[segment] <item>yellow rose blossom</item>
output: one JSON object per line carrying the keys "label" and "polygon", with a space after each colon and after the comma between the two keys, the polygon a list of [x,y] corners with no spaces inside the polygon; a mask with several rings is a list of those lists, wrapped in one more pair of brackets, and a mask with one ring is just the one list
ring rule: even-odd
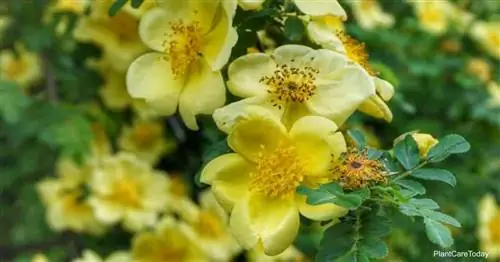
{"label": "yellow rose blossom", "polygon": [[141,41],[138,34],[139,18],[132,14],[129,10],[125,8],[121,10],[113,17],[109,16],[108,11],[111,5],[115,1],[109,0],[101,0],[97,1],[92,1],[90,14],[79,19],[74,32],[76,40],[94,43],[102,47],[103,53],[103,58],[108,61],[115,70],[125,72],[132,61],[148,49]]}
{"label": "yellow rose blossom", "polygon": [[486,83],[491,80],[492,76],[492,66],[484,59],[478,57],[474,57],[469,60],[467,64],[467,71],[471,74],[477,77],[481,82]]}
{"label": "yellow rose blossom", "polygon": [[232,21],[236,6],[236,2],[227,0],[201,1],[185,1],[169,0],[162,3],[159,8],[154,8],[146,13],[140,23],[139,31],[141,38],[153,51],[140,57],[133,62],[128,70],[127,77],[127,83],[128,91],[132,97],[143,99],[163,115],[173,115],[177,108],[187,127],[194,130],[198,129],[195,116],[199,114],[211,114],[213,110],[223,105],[225,101],[225,88],[222,76],[219,71],[225,64],[229,58],[231,51],[237,40],[236,30],[232,26]]}
{"label": "yellow rose blossom", "polygon": [[105,259],[104,259],[95,252],[87,249],[82,252],[82,257],[72,260],[72,262],[133,262],[129,253],[124,251],[118,251],[114,252]]}
{"label": "yellow rose blossom", "polygon": [[209,189],[199,194],[199,207],[189,199],[182,201],[178,208],[180,216],[185,222],[181,222],[180,228],[192,242],[198,245],[201,251],[214,261],[230,261],[241,249],[228,230],[228,217],[226,212],[218,203],[212,192]]}
{"label": "yellow rose blossom", "polygon": [[479,246],[482,251],[487,252],[489,256],[488,258],[493,260],[500,257],[500,208],[497,203],[494,196],[489,194],[483,197],[480,202],[478,210],[479,214],[478,215],[479,224],[478,229]]}
{"label": "yellow rose blossom", "polygon": [[348,2],[353,6],[353,14],[360,27],[367,30],[372,30],[378,27],[388,28],[393,26],[394,22],[394,17],[390,14],[383,11],[378,1],[376,0],[353,0]]}
{"label": "yellow rose blossom", "polygon": [[135,235],[132,242],[132,248],[131,253],[134,262],[165,262],[170,261],[175,262],[179,261],[186,262],[207,262],[211,261],[209,258],[205,257],[201,251],[189,239],[179,227],[179,223],[173,218],[169,216],[165,216],[162,220],[156,227],[155,231],[151,232],[143,232]]}
{"label": "yellow rose blossom", "polygon": [[492,81],[490,81],[487,85],[487,90],[490,96],[489,103],[488,103],[490,107],[499,107],[500,109],[500,87],[499,83]]}
{"label": "yellow rose blossom", "polygon": [[470,33],[471,37],[487,52],[496,59],[500,59],[500,22],[496,21],[488,22],[480,21],[474,23],[471,28]]}
{"label": "yellow rose blossom", "polygon": [[91,180],[89,184],[92,193],[89,198],[89,203],[92,207],[95,213],[96,218],[104,224],[111,225],[121,222],[126,229],[130,231],[137,231],[156,224],[159,213],[163,211],[169,198],[166,188],[168,188],[168,179],[166,175],[161,172],[152,170],[146,163],[141,161],[134,156],[126,153],[121,153],[115,156],[110,156],[102,159],[93,172]]}
{"label": "yellow rose blossom", "polygon": [[296,193],[297,187],[301,185],[315,186],[318,178],[327,175],[332,157],[340,155],[346,148],[345,141],[341,133],[336,132],[337,127],[333,121],[319,116],[306,116],[295,122],[289,131],[274,114],[259,106],[247,106],[246,116],[241,116],[228,136],[228,144],[236,153],[222,155],[212,161],[202,170],[201,181],[209,185],[219,202],[230,213],[230,229],[234,237],[243,248],[251,249],[261,245],[266,255],[276,255],[286,250],[293,242],[297,234],[299,226],[299,213],[313,220],[327,220],[344,215],[347,210],[333,204],[313,205],[306,204],[306,198]]}
{"label": "yellow rose blossom", "polygon": [[256,53],[245,55],[237,59],[228,68],[228,88],[233,94],[246,99],[228,105],[215,111],[214,118],[219,128],[225,132],[229,131],[247,104],[257,104],[268,108],[281,119],[288,126],[302,116],[313,114],[323,116],[332,119],[339,125],[347,119],[364,100],[375,93],[375,89],[370,77],[362,68],[349,62],[345,56],[326,49],[314,50],[306,46],[294,45],[286,45],[276,48],[272,54]]}
{"label": "yellow rose blossom", "polygon": [[338,0],[293,0],[298,9],[302,12],[307,15],[314,16],[322,16],[329,15],[340,16],[346,18],[347,16],[345,11],[339,3]]}
{"label": "yellow rose blossom", "polygon": [[263,4],[266,1],[264,0],[238,0],[238,5],[244,10],[259,10],[261,9]]}
{"label": "yellow rose blossom", "polygon": [[248,262],[306,262],[307,260],[305,256],[298,249],[293,246],[291,246],[279,255],[271,256],[266,255],[263,251],[256,248],[248,251],[246,255]]}
{"label": "yellow rose blossom", "polygon": [[156,164],[160,157],[164,154],[171,152],[175,149],[176,145],[174,141],[166,139],[164,124],[158,121],[144,120],[136,120],[132,126],[125,126],[118,140],[119,147],[121,150],[135,154],[138,158],[148,163]]}
{"label": "yellow rose blossom", "polygon": [[406,133],[400,136],[394,140],[394,144],[398,143],[406,137],[406,135],[410,134],[417,144],[419,151],[421,157],[424,158],[426,157],[430,149],[435,145],[439,143],[439,141],[431,135],[429,134],[424,133],[420,133],[416,131],[411,131],[413,132]]}
{"label": "yellow rose blossom", "polygon": [[104,227],[95,217],[92,209],[85,194],[85,185],[91,172],[91,165],[85,164],[81,167],[76,165],[72,160],[66,159],[60,159],[57,164],[57,178],[45,178],[36,185],[37,190],[42,202],[46,207],[46,219],[49,227],[55,231],[69,230],[80,233],[84,232],[94,234],[100,234],[104,232]]}
{"label": "yellow rose blossom", "polygon": [[41,79],[42,75],[41,62],[37,54],[29,52],[29,51],[19,44],[16,44],[17,55],[11,50],[4,50],[0,52],[0,77],[1,79],[14,82],[24,89],[29,87],[34,84]]}
{"label": "yellow rose blossom", "polygon": [[344,25],[343,18],[339,16],[335,16],[329,15],[330,16],[312,17],[307,26],[307,33],[310,40],[315,43],[327,49],[334,50],[334,51],[342,48],[342,43],[338,37],[336,37],[336,34],[344,30]]}
{"label": "yellow rose blossom", "polygon": [[422,28],[426,31],[433,34],[439,35],[444,33],[448,29],[449,23],[450,12],[452,11],[452,5],[446,0],[432,0],[426,1],[414,0],[410,0],[410,3],[412,3],[418,20]]}

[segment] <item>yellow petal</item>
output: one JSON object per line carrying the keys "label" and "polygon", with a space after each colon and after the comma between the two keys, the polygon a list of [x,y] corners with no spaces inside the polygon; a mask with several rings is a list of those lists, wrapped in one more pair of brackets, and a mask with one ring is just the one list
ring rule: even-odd
{"label": "yellow petal", "polygon": [[164,52],[164,42],[167,36],[172,34],[170,23],[178,21],[185,16],[187,11],[186,8],[182,8],[173,12],[168,9],[162,8],[154,8],[145,13],[140,22],[139,27],[139,35],[144,43],[150,48],[156,51],[160,52]]}
{"label": "yellow petal", "polygon": [[195,116],[198,114],[212,114],[214,110],[224,105],[225,101],[225,88],[224,81],[220,72],[219,71],[215,72],[205,63],[203,61],[199,61],[190,73],[185,86],[180,97],[179,112],[186,126],[192,130],[198,130],[198,127]]}
{"label": "yellow petal", "polygon": [[346,145],[341,133],[336,132],[337,128],[336,124],[332,121],[323,117],[317,116],[306,116],[295,122],[290,131],[290,135],[293,140],[301,159],[304,159],[303,164],[305,164],[309,175],[317,176],[326,175],[331,164],[332,154],[338,155],[346,150]]}
{"label": "yellow petal", "polygon": [[310,205],[306,203],[306,196],[297,196],[297,201],[299,206],[299,210],[302,215],[310,219],[318,221],[324,221],[332,219],[336,219],[341,217],[347,214],[348,210],[340,206],[335,205],[330,203],[317,205]]}
{"label": "yellow petal", "polygon": [[257,161],[260,153],[264,150],[273,150],[282,139],[287,139],[286,129],[279,119],[269,111],[261,107],[255,106],[248,106],[246,110],[248,114],[245,118],[242,117],[234,126],[228,137],[228,145],[235,151],[251,161]]}
{"label": "yellow petal", "polygon": [[393,115],[390,109],[387,105],[379,96],[375,95],[371,96],[361,104],[358,108],[358,110],[373,117],[383,119],[388,122],[392,122]]}
{"label": "yellow petal", "polygon": [[231,63],[228,69],[228,88],[231,92],[233,94],[240,97],[262,96],[267,94],[267,86],[259,81],[265,76],[270,76],[276,68],[276,64],[269,55],[262,53],[250,53],[237,59]]}
{"label": "yellow petal", "polygon": [[337,0],[293,0],[300,11],[308,15],[314,16],[333,15],[345,17],[347,16],[345,11],[342,7]]}
{"label": "yellow petal", "polygon": [[318,84],[316,91],[307,104],[310,110],[316,114],[329,118],[335,121],[337,125],[341,125],[356,109],[362,102],[370,96],[375,94],[375,88],[370,76],[358,66],[349,66],[336,71],[334,77],[330,78],[331,82]]}
{"label": "yellow petal", "polygon": [[235,11],[233,10],[225,10],[227,8],[223,8],[224,10],[221,15],[220,21],[218,23],[203,39],[203,47],[201,51],[204,57],[213,69],[211,70],[219,70],[226,64],[230,57],[232,48],[237,43],[238,35],[235,28],[232,27],[232,17],[229,16]]}
{"label": "yellow petal", "polygon": [[280,65],[282,64],[286,64],[289,66],[300,65],[300,64],[305,56],[314,50],[309,47],[301,45],[284,45],[275,49],[272,54],[272,57],[276,63]]}
{"label": "yellow petal", "polygon": [[148,53],[136,59],[130,66],[127,73],[127,89],[130,95],[134,98],[141,98],[157,107],[164,115],[171,115],[176,111],[179,95],[183,87],[183,79],[176,78],[171,72],[170,67],[170,63],[164,60],[162,53]]}
{"label": "yellow petal", "polygon": [[389,101],[393,96],[395,91],[393,85],[386,81],[377,77],[374,77],[373,79],[375,83],[375,86],[377,94],[385,101]]}
{"label": "yellow petal", "polygon": [[326,23],[317,20],[313,20],[308,23],[307,28],[307,32],[309,39],[315,43],[320,45],[325,48],[332,50],[343,50],[344,48],[342,42],[336,35],[336,30],[332,30]]}
{"label": "yellow petal", "polygon": [[266,1],[264,0],[239,0],[238,3],[240,7],[244,10],[258,10],[262,8],[262,4]]}
{"label": "yellow petal", "polygon": [[275,200],[266,198],[256,194],[251,194],[246,200],[241,202],[236,205],[230,219],[230,229],[237,241],[246,249],[254,247],[260,239],[264,252],[268,255],[275,255],[279,254],[288,248],[294,241],[299,228],[299,212],[293,200]]}
{"label": "yellow petal", "polygon": [[239,155],[233,153],[229,154],[223,155],[209,162],[202,171],[200,178],[201,182],[212,185],[212,191],[220,204],[228,211],[231,211],[235,202],[236,202],[243,198],[248,193],[249,174],[254,167]]}

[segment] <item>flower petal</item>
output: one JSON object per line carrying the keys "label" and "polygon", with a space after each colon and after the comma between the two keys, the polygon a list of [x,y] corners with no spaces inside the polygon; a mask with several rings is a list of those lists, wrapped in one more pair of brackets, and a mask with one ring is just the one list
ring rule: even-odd
{"label": "flower petal", "polygon": [[337,0],[293,0],[300,11],[308,15],[315,16],[332,15],[341,16],[345,18],[347,15],[345,11],[342,7]]}
{"label": "flower petal", "polygon": [[230,64],[228,71],[229,81],[227,82],[228,88],[231,92],[233,94],[240,97],[262,96],[267,94],[267,86],[259,81],[263,77],[272,75],[276,67],[275,63],[269,55],[262,53],[252,53],[240,57]]}
{"label": "flower petal", "polygon": [[142,98],[151,103],[156,107],[154,108],[160,110],[163,114],[168,115],[172,114],[176,111],[179,95],[183,87],[183,79],[176,78],[171,74],[170,63],[164,60],[161,53],[148,53],[136,59],[130,66],[127,73],[127,89],[130,95],[134,98]]}
{"label": "flower petal", "polygon": [[329,83],[322,83],[317,85],[316,93],[311,98],[307,104],[310,110],[316,114],[329,118],[335,121],[337,125],[341,125],[356,109],[362,102],[370,96],[375,94],[375,88],[370,76],[358,66],[349,66],[341,70],[338,70],[335,74],[337,79],[332,81]]}
{"label": "flower petal", "polygon": [[336,124],[332,121],[326,118],[318,116],[306,116],[295,122],[290,131],[290,135],[297,149],[299,155],[305,165],[309,175],[317,176],[326,175],[331,164],[332,154],[338,155],[346,150],[346,145],[341,133],[336,132],[337,128]]}
{"label": "flower petal", "polygon": [[185,86],[180,97],[179,111],[182,118],[187,127],[192,130],[198,130],[198,127],[195,116],[198,114],[212,114],[214,110],[224,105],[225,101],[225,95],[226,91],[223,78],[219,71],[215,72],[203,61],[199,61],[196,65],[194,69],[191,70]]}
{"label": "flower petal", "polygon": [[344,50],[342,42],[336,35],[336,31],[331,28],[325,23],[323,21],[313,20],[308,23],[307,28],[307,32],[308,36],[313,42],[331,50]]}
{"label": "flower petal", "polygon": [[393,115],[390,109],[387,105],[379,96],[375,95],[371,96],[361,104],[358,108],[358,110],[373,117],[383,119],[388,122],[392,122]]}
{"label": "flower petal", "polygon": [[281,140],[286,139],[287,135],[285,126],[281,123],[279,119],[269,111],[259,106],[248,106],[246,110],[248,113],[247,117],[242,117],[234,126],[228,137],[228,145],[236,152],[240,154],[250,161],[257,161],[260,153],[264,150],[273,150]]}
{"label": "flower petal", "polygon": [[[168,35],[172,34],[170,23],[177,21],[182,18],[186,16],[186,6],[174,12],[169,9],[163,8],[154,8],[145,13],[140,21],[139,28],[139,35],[142,41],[150,48],[156,51],[160,52],[164,52],[164,42]],[[172,0],[167,2],[173,2]]]}
{"label": "flower petal", "polygon": [[253,166],[241,156],[234,153],[223,155],[209,162],[202,171],[200,178],[201,182],[207,184],[212,185],[212,191],[220,204],[228,211],[231,211],[235,203],[244,197],[248,191],[248,184],[250,179],[249,174],[253,169]]}
{"label": "flower petal", "polygon": [[375,86],[377,94],[385,101],[389,101],[393,96],[395,92],[392,84],[384,80],[377,77],[374,77],[373,79],[375,83]]}
{"label": "flower petal", "polygon": [[286,64],[290,66],[296,66],[301,63],[303,58],[312,51],[315,51],[311,48],[306,46],[300,45],[284,45],[275,49],[273,53],[272,52],[272,57],[276,63],[276,64],[280,65],[282,64]]}
{"label": "flower petal", "polygon": [[348,210],[340,206],[335,205],[330,203],[317,205],[310,205],[306,203],[306,196],[297,196],[297,201],[299,204],[299,210],[301,214],[310,219],[318,221],[324,221],[332,219],[336,219],[341,217],[347,214]]}

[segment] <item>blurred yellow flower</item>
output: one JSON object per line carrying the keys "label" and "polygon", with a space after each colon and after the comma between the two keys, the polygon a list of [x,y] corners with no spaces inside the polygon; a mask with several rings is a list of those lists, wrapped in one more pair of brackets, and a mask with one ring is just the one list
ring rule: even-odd
{"label": "blurred yellow flower", "polygon": [[81,167],[69,159],[60,159],[57,163],[57,178],[46,178],[37,183],[36,187],[43,204],[46,206],[46,219],[50,228],[56,231],[70,230],[78,233],[87,232],[93,234],[100,234],[104,232],[104,227],[95,217],[92,209],[88,202],[85,191],[85,186],[92,170],[91,165],[85,164]]}
{"label": "blurred yellow flower", "polygon": [[82,257],[75,259],[71,262],[133,262],[129,253],[124,251],[119,251],[115,252],[110,255],[105,259],[101,258],[98,254],[91,250],[83,250]]}
{"label": "blurred yellow flower", "polygon": [[238,0],[238,5],[244,10],[258,10],[262,8],[262,6],[265,1],[266,0]]}
{"label": "blurred yellow flower", "polygon": [[17,55],[14,51],[6,49],[0,52],[0,78],[6,80],[14,82],[18,84],[21,88],[25,89],[34,84],[41,79],[42,75],[41,62],[37,54],[27,51],[24,47],[17,43],[15,46],[17,53]]}
{"label": "blurred yellow flower", "polygon": [[84,16],[79,19],[74,32],[76,40],[91,42],[101,46],[103,50],[103,56],[115,70],[125,72],[132,61],[142,53],[146,51],[146,47],[141,41],[138,34],[138,30],[139,18],[135,16],[129,10],[125,8],[121,10],[114,16],[110,17],[108,13],[109,8],[114,1],[110,0],[101,0],[97,1],[92,1],[91,8],[91,12],[88,16]]}
{"label": "blurred yellow flower", "polygon": [[250,104],[256,104],[266,107],[280,118],[288,126],[301,117],[312,114],[330,118],[340,125],[347,119],[364,100],[375,93],[375,89],[370,77],[364,70],[357,65],[350,64],[345,56],[326,49],[314,50],[306,46],[294,45],[286,45],[276,48],[272,54],[256,53],[247,54],[235,60],[229,67],[228,71],[229,79],[227,84],[230,91],[234,94],[245,99],[216,110],[213,116],[220,130],[228,133],[230,128],[244,111],[245,107]]}
{"label": "blurred yellow flower", "polygon": [[496,258],[500,258],[500,208],[497,203],[493,195],[488,194],[484,196],[481,200],[479,204],[478,211],[478,237],[480,242],[479,246],[481,250],[488,253],[488,259],[495,260]]}
{"label": "blurred yellow flower", "polygon": [[112,67],[110,62],[105,59],[101,59],[97,60],[89,60],[88,66],[98,71],[103,79],[103,84],[99,90],[99,95],[103,102],[105,106],[113,110],[122,110],[133,103],[133,99],[128,93],[126,89],[126,82],[125,80],[126,76],[126,72],[119,71]]}
{"label": "blurred yellow flower", "polygon": [[162,155],[173,151],[177,144],[171,139],[167,141],[164,124],[160,121],[144,120],[138,119],[134,121],[133,125],[124,127],[118,141],[119,147],[121,150],[135,154],[140,159],[151,164],[156,164],[159,159]]}
{"label": "blurred yellow flower", "polygon": [[449,24],[449,20],[450,14],[452,10],[452,5],[446,0],[431,0],[427,1],[415,0],[408,0],[413,6],[418,20],[422,28],[423,29],[430,33],[438,35],[443,34],[448,28]]}
{"label": "blurred yellow flower", "polygon": [[372,30],[378,27],[382,27],[386,28],[388,27],[392,27],[394,23],[394,17],[390,14],[383,11],[378,1],[376,0],[352,0],[348,2],[352,5],[353,9],[353,14],[360,27],[367,30]]}
{"label": "blurred yellow flower", "polygon": [[4,30],[9,26],[12,20],[9,16],[0,15],[0,36],[4,37],[3,36]]}
{"label": "blurred yellow flower", "polygon": [[490,96],[489,102],[489,106],[494,107],[500,107],[500,84],[496,82],[492,81],[490,81],[487,85],[487,90]]}
{"label": "blurred yellow flower", "polygon": [[157,222],[158,214],[164,210],[169,199],[168,190],[168,179],[165,173],[152,170],[148,164],[139,160],[136,156],[125,153],[119,153],[118,155],[106,157],[96,166],[89,184],[91,191],[89,202],[95,213],[96,218],[104,224],[111,225],[121,221],[123,226],[130,231],[137,231],[153,225]]}
{"label": "blurred yellow flower", "polygon": [[104,128],[99,122],[94,122],[91,126],[93,137],[93,139],[90,144],[91,152],[90,156],[88,161],[98,161],[102,158],[111,154],[111,146],[108,137]]}
{"label": "blurred yellow flower", "polygon": [[278,255],[270,256],[266,255],[263,251],[256,248],[248,251],[246,255],[248,262],[303,262],[307,261],[306,257],[296,248],[293,246],[289,246],[285,251]]}
{"label": "blurred yellow flower", "polygon": [[338,0],[293,0],[298,9],[302,12],[307,15],[314,16],[322,16],[329,15],[340,16],[346,18],[347,16],[345,11],[339,3]]}
{"label": "blurred yellow flower", "polygon": [[181,222],[180,227],[189,239],[194,243],[198,245],[201,251],[214,261],[230,261],[241,249],[230,233],[228,227],[228,217],[226,212],[218,203],[210,189],[200,193],[199,197],[200,207],[199,207],[189,199],[185,199],[178,207],[178,212],[183,220],[188,223]]}
{"label": "blurred yellow flower", "polygon": [[132,97],[143,99],[163,115],[173,115],[177,108],[187,127],[194,130],[198,129],[195,116],[199,114],[210,114],[225,103],[225,88],[222,76],[219,71],[226,63],[237,40],[236,30],[232,26],[232,21],[236,6],[236,1],[186,1],[168,0],[145,14],[141,21],[139,31],[141,38],[147,46],[154,50],[138,58],[131,64],[127,74],[127,83],[128,91]]}
{"label": "blurred yellow flower", "polygon": [[334,122],[320,116],[306,116],[294,123],[289,132],[274,114],[259,106],[247,106],[245,117],[241,116],[228,136],[228,144],[237,153],[225,154],[208,163],[201,173],[201,181],[212,186],[211,188],[219,202],[230,213],[230,230],[237,241],[244,249],[251,249],[261,245],[267,255],[276,255],[287,249],[295,239],[299,226],[299,212],[310,219],[321,220],[328,220],[345,214],[345,209],[332,204],[312,205],[307,204],[305,197],[296,193],[297,186],[305,184],[313,186],[317,179],[328,174],[332,156],[338,156],[347,149],[341,133],[336,132],[337,128]]}
{"label": "blurred yellow flower", "polygon": [[40,253],[37,254],[32,257],[32,258],[31,262],[49,262],[49,261],[45,255]]}
{"label": "blurred yellow flower", "polygon": [[154,232],[144,232],[136,234],[133,240],[131,253],[134,262],[165,262],[169,261],[196,262],[207,262],[211,260],[204,256],[202,252],[194,245],[180,228],[179,223],[170,216],[165,216],[157,226]]}
{"label": "blurred yellow flower", "polygon": [[65,12],[72,12],[78,14],[83,14],[83,13],[90,3],[92,1],[88,0],[53,0],[53,4],[50,8],[54,10],[54,11]]}
{"label": "blurred yellow flower", "polygon": [[468,61],[467,66],[467,71],[471,74],[477,77],[481,82],[486,83],[491,80],[492,74],[492,68],[491,66],[486,60],[479,57],[473,57]]}
{"label": "blurred yellow flower", "polygon": [[500,22],[496,21],[488,22],[480,21],[474,23],[471,28],[470,33],[471,37],[487,52],[496,59],[500,59]]}

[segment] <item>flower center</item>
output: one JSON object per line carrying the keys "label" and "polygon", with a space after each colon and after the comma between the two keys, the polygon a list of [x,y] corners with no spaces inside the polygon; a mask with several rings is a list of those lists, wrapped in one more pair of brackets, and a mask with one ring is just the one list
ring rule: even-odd
{"label": "flower center", "polygon": [[156,136],[156,131],[155,133],[154,127],[148,124],[139,124],[134,128],[133,133],[134,138],[137,143],[138,147],[142,149],[150,148],[153,144],[155,140]]}
{"label": "flower center", "polygon": [[365,151],[358,151],[354,148],[348,148],[347,152],[341,156],[339,160],[334,161],[331,171],[331,175],[334,180],[340,182],[344,188],[351,189],[356,189],[365,187],[371,184],[385,182],[386,178],[383,171],[383,165],[377,161],[368,159],[367,155]]}
{"label": "flower center", "polygon": [[496,215],[489,223],[488,226],[489,230],[491,233],[491,241],[495,243],[500,243],[500,215]]}
{"label": "flower center", "polygon": [[199,215],[199,221],[197,225],[196,224],[198,231],[201,235],[214,238],[221,235],[223,232],[223,226],[221,225],[221,221],[214,215],[206,211],[201,211]]}
{"label": "flower center", "polygon": [[350,60],[358,64],[364,68],[369,74],[373,76],[377,75],[377,72],[375,72],[368,62],[369,56],[365,48],[365,44],[353,38],[343,31],[339,31],[336,35],[341,41],[345,49],[346,55]]}
{"label": "flower center", "polygon": [[314,94],[316,88],[315,84],[316,76],[319,72],[317,69],[310,67],[296,68],[298,67],[290,67],[285,64],[278,67],[271,76],[265,76],[260,79],[260,82],[268,86],[267,92],[275,98],[272,100],[273,104],[281,109],[281,103],[285,102],[295,102],[302,103],[310,99]]}
{"label": "flower center", "polygon": [[27,67],[26,63],[20,58],[14,58],[14,60],[10,61],[11,62],[7,65],[5,73],[8,78],[11,79],[15,79],[19,77],[26,71]]}
{"label": "flower center", "polygon": [[259,155],[255,171],[250,174],[250,189],[251,191],[260,193],[267,197],[274,199],[287,199],[293,197],[297,188],[303,180],[304,171],[297,153],[296,148],[287,141],[281,140],[273,151],[269,152],[263,150]]}
{"label": "flower center", "polygon": [[112,193],[109,198],[114,201],[126,206],[135,207],[141,207],[140,198],[140,191],[136,182],[128,178],[123,178],[118,181],[113,185],[113,189]]}
{"label": "flower center", "polygon": [[171,176],[170,177],[170,183],[169,192],[175,196],[181,197],[185,197],[188,193],[188,189],[181,176],[177,175],[173,175]]}
{"label": "flower center", "polygon": [[106,24],[109,29],[116,34],[120,41],[139,41],[138,30],[138,20],[131,15],[124,11],[120,11],[114,16],[109,18]]}
{"label": "flower center", "polygon": [[166,59],[170,61],[173,75],[177,77],[182,77],[187,73],[192,63],[199,58],[202,46],[201,27],[198,21],[186,24],[181,20],[170,23],[171,33],[166,35],[167,39],[163,43],[164,51],[166,55]]}
{"label": "flower center", "polygon": [[335,30],[342,30],[343,28],[343,21],[342,17],[338,16],[329,15],[325,16],[323,18],[324,23],[328,26],[328,28]]}

